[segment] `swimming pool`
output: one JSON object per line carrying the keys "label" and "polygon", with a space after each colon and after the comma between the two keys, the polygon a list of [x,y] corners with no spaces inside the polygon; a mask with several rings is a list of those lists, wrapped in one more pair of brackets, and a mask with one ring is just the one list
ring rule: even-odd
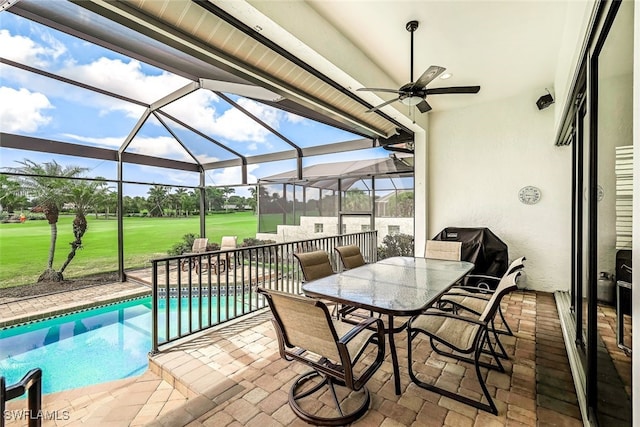
{"label": "swimming pool", "polygon": [[[148,368],[148,353],[151,348],[151,297],[145,297],[4,329],[0,331],[0,375],[5,377],[8,385],[16,383],[31,369],[39,366],[43,372],[43,393],[50,393],[139,375]],[[166,310],[166,299],[159,299],[159,318],[163,320]],[[177,311],[178,298],[171,298],[169,310],[171,316]],[[203,299],[203,322],[208,323],[208,303]],[[221,321],[226,318],[225,307],[227,306],[225,297],[221,297]],[[180,298],[183,316],[187,314],[188,298]],[[198,310],[198,301],[194,298],[191,302],[192,310]],[[188,328],[188,322],[185,318],[181,328]],[[165,333],[159,330],[161,341]],[[233,296],[228,303],[233,304]],[[198,319],[197,313],[192,319]],[[212,299],[212,306],[217,305]],[[176,332],[172,330],[170,336]]]}

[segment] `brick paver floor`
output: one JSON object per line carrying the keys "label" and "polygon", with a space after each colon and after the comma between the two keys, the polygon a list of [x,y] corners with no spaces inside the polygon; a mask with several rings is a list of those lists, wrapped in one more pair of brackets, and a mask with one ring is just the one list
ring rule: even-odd
{"label": "brick paver floor", "polygon": [[[563,342],[553,294],[521,291],[512,294],[503,301],[508,321],[514,330],[516,336],[501,338],[511,359],[504,363],[506,373],[490,371],[486,382],[500,412],[495,416],[410,384],[407,371],[406,333],[399,334],[396,341],[401,368],[402,395],[394,394],[391,363],[388,359],[368,383],[372,398],[370,411],[354,425],[371,426],[503,426],[538,425],[581,426],[582,422]],[[284,361],[279,356],[269,312],[226,327],[156,357],[154,369],[158,374],[179,382],[181,376],[189,384],[188,374],[180,373],[180,366],[199,379],[208,376],[209,380],[192,383],[201,400],[190,408],[186,405],[169,414],[157,418],[152,425],[227,426],[296,426],[305,424],[295,417],[287,402],[289,389],[296,375],[308,371],[307,367],[298,363]],[[416,360],[422,360],[425,372],[440,384],[447,384],[470,396],[479,397],[479,388],[472,367],[431,351],[428,342],[416,343]],[[224,378],[224,385],[215,378]]]}
{"label": "brick paver floor", "polygon": [[[155,355],[148,371],[140,377],[44,396],[44,408],[51,413],[63,414],[65,419],[44,420],[43,425],[83,425],[120,426],[135,425],[178,426],[306,426],[293,414],[287,402],[289,388],[296,375],[309,370],[300,363],[284,361],[280,358],[269,312],[265,311],[254,316],[237,320]],[[387,359],[368,384],[372,397],[370,411],[354,425],[369,426],[530,426],[537,425],[582,426],[553,294],[518,290],[504,299],[503,308],[515,337],[501,337],[510,359],[504,363],[506,373],[492,371],[487,374],[487,384],[499,410],[497,417],[411,384],[407,372],[406,333],[397,334],[396,341],[401,369],[402,395],[394,395],[391,362]],[[479,397],[477,381],[471,366],[432,352],[427,341],[416,342],[414,352],[433,381],[454,387],[471,396]],[[10,401],[7,409],[19,410],[25,403]],[[24,424],[8,422],[10,426]]]}

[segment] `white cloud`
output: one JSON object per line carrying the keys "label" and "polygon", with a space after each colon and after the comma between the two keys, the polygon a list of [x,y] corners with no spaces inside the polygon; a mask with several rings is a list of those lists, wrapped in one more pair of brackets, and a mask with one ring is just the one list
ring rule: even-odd
{"label": "white cloud", "polygon": [[214,93],[202,89],[192,94],[164,107],[165,111],[208,135],[232,141],[248,141],[265,142],[269,132],[263,127],[240,111],[234,108],[227,109],[221,113],[216,109],[213,103],[219,99]]}
{"label": "white cloud", "polygon": [[[166,72],[147,74],[142,64],[136,60],[101,58],[85,64],[78,64],[79,53],[70,52],[76,57],[64,55],[67,51],[64,45],[48,32],[42,32],[39,40],[22,36],[13,36],[6,30],[0,30],[0,54],[22,63],[42,67],[46,66],[57,74],[150,104],[189,83],[188,79]],[[236,150],[247,153],[274,150],[269,131],[234,107],[221,112],[216,103],[219,99],[215,93],[201,89],[162,108],[204,133],[216,138],[248,144],[242,147],[234,146]],[[28,75],[10,70],[3,75],[17,85],[44,93],[55,105],[56,99],[63,99],[80,107],[98,109],[97,114],[104,116],[115,111],[124,112],[128,117],[136,119],[141,116],[143,107],[42,77]],[[238,103],[273,128],[278,130],[282,122],[296,122],[303,119],[245,98],[239,98]],[[110,147],[120,147],[120,138],[93,139],[95,144]],[[153,144],[160,153],[170,150],[162,144]],[[62,66],[56,69],[48,64],[55,60]],[[86,143],[92,138],[85,138]]]}
{"label": "white cloud", "polygon": [[121,146],[125,139],[125,137],[102,137],[102,138],[82,136],[73,134],[66,133],[61,135],[66,138],[80,142],[88,143],[97,146],[112,149],[117,149]]}
{"label": "white cloud", "polygon": [[[145,74],[142,69],[142,64],[136,60],[125,61],[118,59],[111,59],[103,57],[87,64],[68,63],[58,72],[63,76],[122,95],[150,104],[170,93],[188,84],[189,80],[182,77],[165,72],[155,75]],[[92,104],[97,105],[101,108],[106,111],[117,110],[125,111],[130,117],[140,117],[140,107],[108,97],[98,96],[92,97]]]}
{"label": "white cloud", "polygon": [[[221,186],[233,186],[242,184],[242,171],[241,167],[232,167],[228,168],[205,171],[206,179],[206,185]],[[258,165],[247,165],[247,183],[253,183],[257,182],[257,177],[251,173],[258,168]]]}
{"label": "white cloud", "polygon": [[59,70],[59,73],[70,78],[148,103],[154,102],[171,92],[187,84],[190,81],[182,77],[164,72],[156,75],[149,75],[144,73],[140,62],[132,59],[127,62],[117,59],[111,59],[102,57],[88,64],[70,64]]}
{"label": "white cloud", "polygon": [[56,59],[66,52],[66,47],[59,41],[50,34],[43,34],[42,41],[46,44],[41,44],[28,37],[17,35],[12,35],[7,29],[0,29],[0,56],[22,63],[38,67],[47,68],[52,60]]}
{"label": "white cloud", "polygon": [[[195,93],[166,106],[163,110],[210,136],[224,139],[230,141],[251,142],[240,151],[254,152],[260,150],[269,150],[274,148],[267,138],[271,132],[251,118],[236,108],[229,108],[220,114],[213,103],[218,100],[217,96],[208,90],[201,89]],[[241,98],[237,102],[241,106],[273,128],[277,130],[283,120],[287,120],[287,113],[269,107],[245,98]]]}
{"label": "white cloud", "polygon": [[[193,159],[189,155],[175,139],[169,136],[149,137],[136,136],[125,151],[129,152],[170,159],[193,162]],[[64,134],[68,138],[80,142],[112,149],[119,149],[125,140],[125,137],[105,137],[101,138],[84,136],[71,134]]]}
{"label": "white cloud", "polygon": [[51,117],[45,115],[43,110],[54,108],[44,94],[33,92],[23,88],[19,90],[7,87],[0,87],[0,98],[2,101],[0,104],[0,127],[3,132],[36,132],[40,126],[45,126],[51,121]]}

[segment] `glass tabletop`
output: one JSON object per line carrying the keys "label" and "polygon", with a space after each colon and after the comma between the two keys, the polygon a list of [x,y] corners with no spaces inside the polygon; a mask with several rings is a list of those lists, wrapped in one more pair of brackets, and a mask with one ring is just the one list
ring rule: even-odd
{"label": "glass tabletop", "polygon": [[396,315],[409,315],[416,314],[432,304],[444,291],[473,269],[473,263],[404,257],[387,258],[377,263],[369,264],[320,279],[305,283],[302,287],[303,292],[310,296],[325,298],[349,305],[357,306],[382,313]]}

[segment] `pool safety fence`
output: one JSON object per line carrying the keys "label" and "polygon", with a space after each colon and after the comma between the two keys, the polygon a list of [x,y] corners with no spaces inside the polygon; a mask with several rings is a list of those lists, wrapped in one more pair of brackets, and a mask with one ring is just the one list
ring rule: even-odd
{"label": "pool safety fence", "polygon": [[[358,245],[367,262],[377,262],[377,230],[365,232],[249,247],[161,258],[152,260],[152,353],[158,352],[161,346],[219,324],[251,313],[267,307],[264,297],[257,295],[256,288],[261,287],[301,295],[302,271],[293,254],[321,250],[328,253],[335,271],[341,270],[342,266],[334,247],[346,245]],[[176,300],[178,296],[182,299],[189,299],[192,303],[170,305],[166,303],[167,298]]]}

